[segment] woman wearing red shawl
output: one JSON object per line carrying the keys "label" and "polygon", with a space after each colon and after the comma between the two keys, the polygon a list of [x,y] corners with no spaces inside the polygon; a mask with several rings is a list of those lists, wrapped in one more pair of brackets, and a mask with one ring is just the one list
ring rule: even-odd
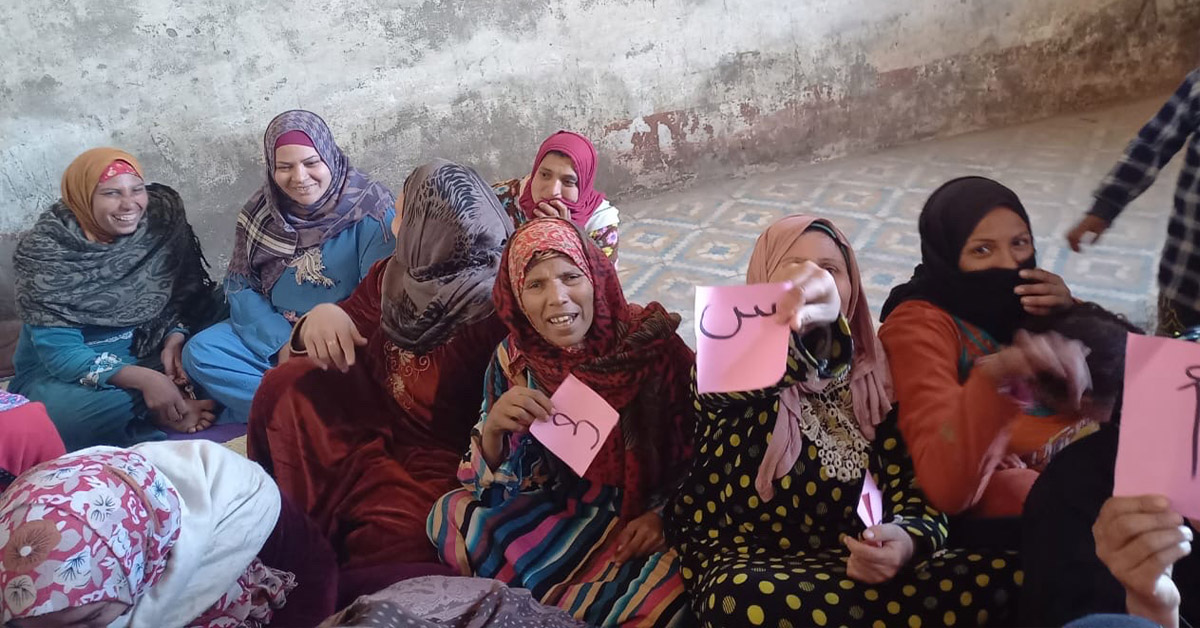
{"label": "woman wearing red shawl", "polygon": [[[776,222],[761,235],[751,256],[747,283],[791,281],[811,303],[819,302],[821,274],[836,286],[831,324],[808,323],[792,333],[787,372],[776,385],[756,391],[699,395],[698,453],[692,469],[667,511],[667,533],[681,556],[693,610],[705,626],[862,625],[984,625],[996,621],[1017,588],[1013,557],[945,551],[946,516],[929,507],[915,481],[913,468],[890,412],[891,382],[885,355],[875,336],[855,257],[845,237],[827,220],[797,214]],[[880,523],[867,527],[855,513],[868,475],[884,491]]]}
{"label": "woman wearing red shawl", "polygon": [[492,186],[509,215],[517,226],[537,217],[556,217],[568,220],[583,230],[615,265],[617,260],[619,213],[594,186],[596,174],[597,154],[589,139],[580,134],[563,130],[555,133],[545,140],[540,147],[530,175],[523,178],[504,181]]}
{"label": "woman wearing red shawl", "polygon": [[[627,304],[613,268],[600,250],[571,224],[561,219],[536,219],[519,228],[506,248],[494,289],[497,312],[510,333],[497,349],[485,378],[482,419],[475,428],[458,474],[465,487],[442,497],[429,517],[428,531],[446,563],[457,566],[463,574],[493,578],[530,590],[543,603],[559,607],[591,625],[672,625],[687,616],[676,554],[666,549],[662,534],[661,509],[690,457],[691,412],[688,389],[693,354],[675,332],[680,319],[655,302],[643,307]],[[619,412],[620,419],[581,478],[527,432],[532,421],[547,419],[553,407],[549,398],[569,374],[579,379]]]}

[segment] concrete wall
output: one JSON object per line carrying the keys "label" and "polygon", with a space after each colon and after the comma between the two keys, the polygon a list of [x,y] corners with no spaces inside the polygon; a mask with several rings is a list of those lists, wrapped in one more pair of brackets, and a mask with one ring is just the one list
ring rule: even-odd
{"label": "concrete wall", "polygon": [[525,173],[540,138],[561,126],[588,132],[601,150],[601,185],[618,200],[766,163],[819,158],[1035,118],[1171,88],[1200,58],[1200,0],[312,0],[305,2],[222,0],[129,0],[118,5],[91,0],[19,0],[0,4],[0,235],[21,231],[57,194],[60,172],[79,151],[95,145],[117,145],[138,154],[152,178],[180,189],[213,263],[224,269],[237,210],[262,179],[260,136],[267,121],[280,110],[302,106],[324,115],[353,161],[398,189],[411,167],[436,155],[475,164],[487,177]]}

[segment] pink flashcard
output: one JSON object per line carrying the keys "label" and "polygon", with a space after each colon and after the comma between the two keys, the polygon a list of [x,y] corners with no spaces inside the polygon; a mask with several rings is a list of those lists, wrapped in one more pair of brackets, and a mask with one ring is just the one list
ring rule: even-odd
{"label": "pink flashcard", "polygon": [[551,398],[554,411],[547,419],[533,422],[529,432],[540,441],[544,446],[570,466],[578,475],[583,476],[618,420],[619,414],[602,397],[573,375],[568,375]]}
{"label": "pink flashcard", "polygon": [[864,469],[864,482],[857,509],[857,514],[867,528],[880,524],[883,517],[883,501],[881,491],[876,484],[869,470]]}
{"label": "pink flashcard", "polygon": [[1200,344],[1180,340],[1129,334],[1127,342],[1124,393],[1115,476],[1114,496],[1129,496],[1156,494],[1167,496],[1176,512],[1187,517],[1200,518],[1200,483],[1197,479],[1200,468]]}
{"label": "pink flashcard", "polygon": [[786,371],[790,326],[776,317],[778,302],[788,289],[787,283],[774,283],[711,287],[698,286],[696,290],[695,311],[697,350],[697,386],[700,393],[734,392],[760,389],[778,383]]}

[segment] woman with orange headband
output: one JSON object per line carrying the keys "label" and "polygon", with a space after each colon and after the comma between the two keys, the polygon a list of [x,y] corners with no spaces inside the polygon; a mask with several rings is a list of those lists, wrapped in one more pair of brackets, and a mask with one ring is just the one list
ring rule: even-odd
{"label": "woman with orange headband", "polygon": [[68,451],[99,444],[122,446],[165,437],[162,430],[195,431],[212,422],[212,403],[189,398],[180,358],[185,338],[224,313],[219,291],[209,276],[199,244],[186,217],[181,197],[169,187],[146,182],[142,167],[131,154],[112,148],[95,148],[75,158],[62,177],[62,199],[41,215],[31,231],[22,237],[15,254],[17,305],[23,324],[14,361],[16,375],[10,390],[45,405]]}

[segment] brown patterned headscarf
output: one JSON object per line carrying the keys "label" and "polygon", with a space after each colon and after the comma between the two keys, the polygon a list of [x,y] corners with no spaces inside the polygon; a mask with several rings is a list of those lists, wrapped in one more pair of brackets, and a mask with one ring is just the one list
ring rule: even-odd
{"label": "brown patterned headscarf", "polygon": [[437,160],[413,170],[404,185],[404,207],[395,254],[389,259],[383,280],[382,327],[392,341],[399,347],[417,354],[426,354],[447,340],[461,326],[481,320],[494,313],[492,290],[503,249],[513,230],[512,222],[487,183],[471,168],[443,160]]}

